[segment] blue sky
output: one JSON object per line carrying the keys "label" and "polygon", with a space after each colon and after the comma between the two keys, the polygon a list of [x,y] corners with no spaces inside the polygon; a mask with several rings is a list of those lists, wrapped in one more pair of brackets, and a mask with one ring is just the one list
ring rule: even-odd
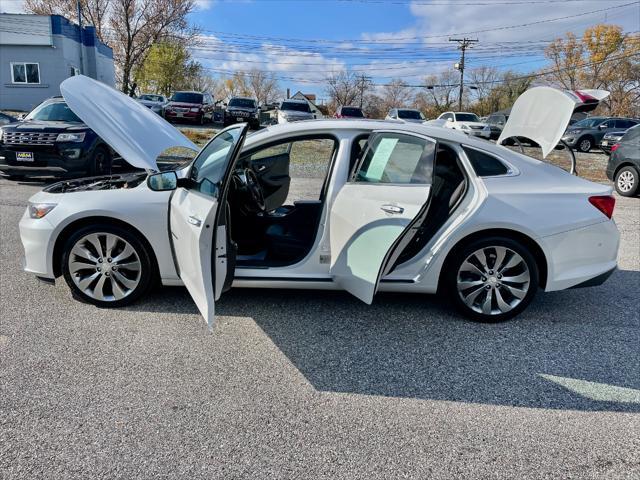
{"label": "blue sky", "polygon": [[[449,35],[478,38],[481,42],[468,54],[467,69],[487,65],[524,72],[536,70],[545,66],[543,51],[548,41],[570,31],[580,35],[587,27],[600,22],[616,23],[630,33],[640,31],[640,2],[635,0],[279,0],[197,0],[197,9],[189,19],[202,29],[201,45],[191,52],[214,76],[256,68],[272,72],[280,79],[282,87],[323,95],[325,78],[329,73],[346,68],[365,74],[379,85],[398,77],[411,84],[422,84],[426,75],[452,69],[459,56],[454,44],[447,42]],[[0,0],[0,11],[22,11],[23,0]]]}
{"label": "blue sky", "polygon": [[627,31],[640,31],[640,4],[631,0],[395,0],[378,0],[240,0],[202,0],[198,11],[192,15],[192,21],[203,29],[204,44],[191,53],[215,74],[239,70],[248,70],[254,67],[272,71],[281,78],[282,86],[322,94],[324,90],[323,80],[328,73],[347,67],[367,74],[377,83],[389,82],[393,78],[401,78],[411,84],[420,84],[425,75],[452,68],[459,55],[454,44],[447,43],[448,36],[473,31],[467,36],[477,38],[481,41],[469,54],[467,68],[487,65],[524,72],[542,68],[545,64],[543,53],[546,42],[570,30],[580,35],[588,26],[601,22],[617,23]]}

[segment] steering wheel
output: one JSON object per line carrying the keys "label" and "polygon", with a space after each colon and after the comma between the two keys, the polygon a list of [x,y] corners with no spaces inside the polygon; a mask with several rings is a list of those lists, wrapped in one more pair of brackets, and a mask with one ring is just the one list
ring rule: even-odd
{"label": "steering wheel", "polygon": [[234,176],[238,181],[241,192],[244,192],[243,197],[244,208],[250,212],[266,212],[266,207],[264,199],[264,195],[257,176],[251,168],[245,168],[244,170],[237,172]]}

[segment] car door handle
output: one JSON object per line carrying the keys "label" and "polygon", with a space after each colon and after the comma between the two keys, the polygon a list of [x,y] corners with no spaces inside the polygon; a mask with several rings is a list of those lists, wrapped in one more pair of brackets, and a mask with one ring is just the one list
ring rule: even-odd
{"label": "car door handle", "polygon": [[189,216],[188,218],[188,222],[193,225],[197,227],[200,227],[202,223],[202,221],[196,217],[194,216]]}
{"label": "car door handle", "polygon": [[404,212],[404,208],[396,205],[392,205],[386,204],[388,205],[382,205],[380,208],[384,211],[391,214],[401,214]]}

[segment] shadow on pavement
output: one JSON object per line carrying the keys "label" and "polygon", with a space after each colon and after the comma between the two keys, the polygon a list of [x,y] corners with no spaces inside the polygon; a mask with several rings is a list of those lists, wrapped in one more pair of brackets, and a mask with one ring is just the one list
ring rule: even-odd
{"label": "shadow on pavement", "polygon": [[[637,295],[640,285],[640,271],[619,271],[601,287],[540,294],[526,312],[515,320],[500,324],[477,324],[464,320],[445,302],[433,296],[398,294],[379,294],[370,307],[343,292],[330,292],[235,289],[225,294],[216,307],[216,315],[251,317],[318,391],[323,391],[540,408],[640,412],[640,320]],[[131,309],[197,314],[196,309],[183,288],[164,288]]]}

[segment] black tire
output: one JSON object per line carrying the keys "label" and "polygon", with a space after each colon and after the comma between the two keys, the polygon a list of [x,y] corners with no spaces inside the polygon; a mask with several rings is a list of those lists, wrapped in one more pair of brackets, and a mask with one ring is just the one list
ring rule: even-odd
{"label": "black tire", "polygon": [[594,144],[593,138],[589,136],[585,136],[578,139],[576,143],[576,148],[579,152],[586,153],[587,153],[593,148]]}
{"label": "black tire", "polygon": [[103,146],[97,146],[94,150],[88,162],[88,174],[91,176],[107,175],[111,173],[112,167],[112,158],[108,149]]}
{"label": "black tire", "polygon": [[640,174],[636,168],[632,166],[625,166],[616,173],[614,183],[616,191],[622,196],[628,197],[632,197],[639,193],[640,185]]}
{"label": "black tire", "polygon": [[[118,308],[133,303],[149,290],[156,276],[154,265],[151,255],[147,248],[138,235],[122,227],[106,224],[97,224],[80,228],[66,240],[61,258],[61,270],[65,280],[75,298],[84,302],[92,304],[102,308]],[[127,242],[134,250],[139,260],[140,270],[137,285],[124,298],[118,299],[99,300],[81,290],[74,280],[73,274],[70,270],[70,260],[74,246],[84,237],[93,233],[101,238],[106,234],[116,235]],[[87,270],[87,277],[91,272],[92,268]],[[103,293],[108,291],[108,287],[102,289]],[[105,247],[105,242],[101,241],[102,246]],[[97,279],[91,283],[95,286]],[[74,255],[73,261],[77,260]]]}
{"label": "black tire", "polygon": [[[491,323],[505,321],[514,317],[523,311],[533,299],[537,291],[539,282],[539,273],[536,261],[529,249],[517,241],[504,237],[490,237],[473,241],[454,250],[444,266],[443,286],[447,295],[459,311],[468,318],[476,322]],[[460,270],[464,262],[475,252],[485,248],[487,267],[491,261],[496,262],[496,247],[505,247],[507,251],[506,255],[494,274],[492,269],[487,271],[492,273],[481,278],[482,284],[479,288],[480,292],[476,298],[481,302],[490,296],[485,289],[490,282],[491,297],[489,302],[492,312],[488,314],[478,311],[470,306],[463,300],[462,295],[476,292],[475,286],[468,290],[458,291],[458,276],[463,274]],[[526,293],[520,300],[511,295],[511,291],[526,291],[524,286],[515,288],[513,283],[509,286],[505,286],[507,275],[502,278],[502,272],[511,275],[520,275],[519,271],[528,272],[529,278]],[[511,258],[517,258],[510,253],[516,253],[526,265],[527,270],[520,264],[511,268],[507,268]],[[506,303],[515,303],[511,310],[502,313],[497,301],[498,295]],[[497,268],[494,263],[490,268]]]}

